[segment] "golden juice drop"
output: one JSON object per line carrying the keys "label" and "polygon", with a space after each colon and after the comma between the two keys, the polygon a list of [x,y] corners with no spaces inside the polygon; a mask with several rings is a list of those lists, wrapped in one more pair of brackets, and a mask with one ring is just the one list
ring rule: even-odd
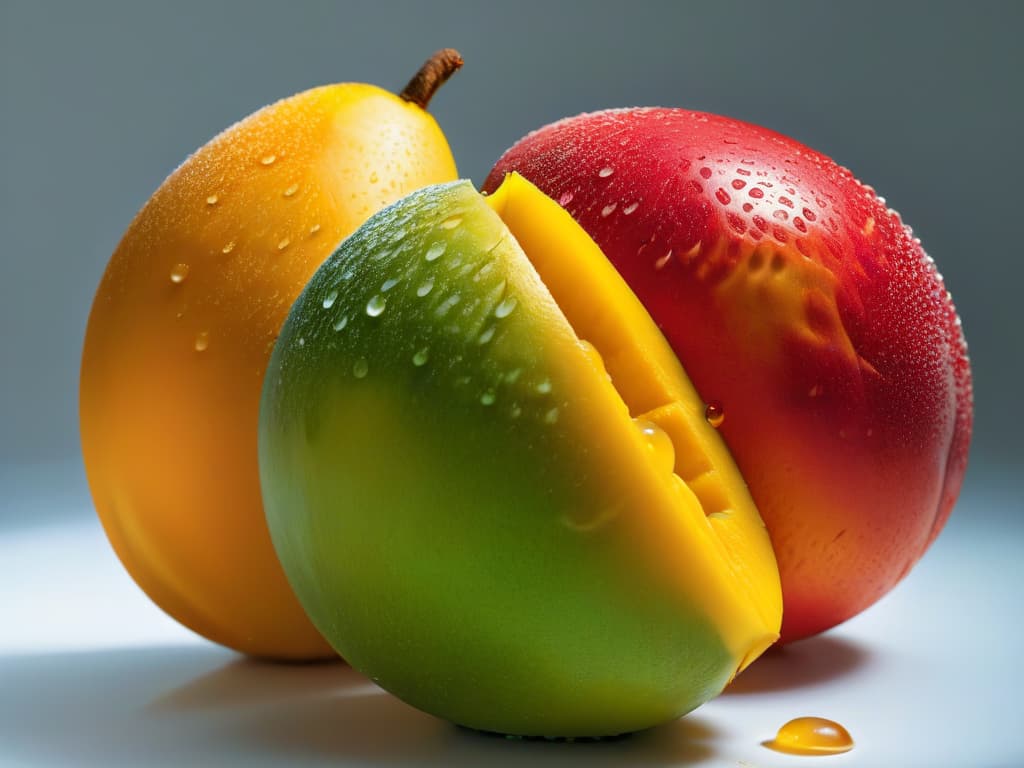
{"label": "golden juice drop", "polygon": [[764,746],[779,752],[797,755],[823,755],[843,753],[853,749],[854,743],[848,731],[839,723],[821,717],[801,717],[789,721],[780,728],[774,740],[763,742]]}

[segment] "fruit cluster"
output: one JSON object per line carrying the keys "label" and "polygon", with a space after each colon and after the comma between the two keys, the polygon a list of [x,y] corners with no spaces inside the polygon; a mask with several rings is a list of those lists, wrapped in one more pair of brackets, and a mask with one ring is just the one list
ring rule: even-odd
{"label": "fruit cluster", "polygon": [[449,147],[425,106],[462,59],[448,49],[432,57],[399,97],[361,83],[320,87],[266,107],[213,139],[172,174],[137,215],[110,261],[92,308],[81,366],[81,431],[88,478],[106,533],[130,573],[159,606],[196,632],[247,654],[300,660],[340,655],[414,706],[470,727],[520,735],[599,736],[640,729],[677,717],[712,697],[770,645],[820,632],[862,611],[898,583],[938,534],[960,491],[971,430],[971,375],[959,319],[932,261],[886,202],[825,156],[764,128],[682,109],[611,110],[563,120],[528,135],[500,158],[479,193],[458,177]]}

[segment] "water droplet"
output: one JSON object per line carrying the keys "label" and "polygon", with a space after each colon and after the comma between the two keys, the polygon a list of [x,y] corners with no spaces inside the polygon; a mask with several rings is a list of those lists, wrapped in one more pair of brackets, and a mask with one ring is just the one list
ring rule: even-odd
{"label": "water droplet", "polygon": [[314,235],[320,231],[321,225],[318,223],[311,226],[309,230],[309,235]]}
{"label": "water droplet", "polygon": [[739,179],[735,179],[731,182],[731,186],[736,190],[742,190],[746,185],[746,181]]}
{"label": "water droplet", "polygon": [[416,295],[421,298],[426,296],[432,291],[434,284],[433,278],[428,278],[425,282],[418,287],[416,291]]}
{"label": "water droplet", "polygon": [[283,250],[287,248],[290,244],[290,238],[286,237],[280,240],[277,245],[277,250]]}
{"label": "water droplet", "polygon": [[704,166],[699,171],[700,176],[705,179],[710,179],[712,175],[712,170],[708,167]]}
{"label": "water droplet", "polygon": [[598,176],[601,178],[605,178],[609,177],[614,174],[614,169],[607,166],[602,168],[598,172]]}
{"label": "water droplet", "polygon": [[212,194],[206,198],[207,205],[212,206],[216,205],[219,199],[218,194]]}
{"label": "water droplet", "polygon": [[716,402],[711,402],[706,405],[705,412],[705,418],[712,427],[718,428],[724,423],[725,417],[724,410],[720,404]]}
{"label": "water droplet", "polygon": [[222,251],[223,254],[228,254],[233,251],[236,245],[236,241],[232,240],[223,246]]}
{"label": "water droplet", "polygon": [[601,211],[601,216],[606,217],[613,213],[617,207],[617,203],[612,203],[605,206]]}
{"label": "water droplet", "polygon": [[742,234],[746,231],[747,227],[743,219],[734,213],[728,212],[726,217],[729,225],[735,232]]}
{"label": "water droplet", "polygon": [[623,215],[630,215],[637,210],[640,202],[634,202],[624,207],[622,211]]}
{"label": "water droplet", "polygon": [[511,418],[515,419],[520,417],[522,410],[518,403],[513,403],[509,411]]}
{"label": "water droplet", "polygon": [[496,399],[496,395],[494,391],[490,389],[481,394],[480,399],[481,404],[487,406],[493,405]]}
{"label": "water droplet", "polygon": [[669,251],[659,258],[654,262],[654,266],[657,271],[663,268],[668,264],[672,257],[673,251],[670,249]]}
{"label": "water droplet", "polygon": [[441,222],[439,226],[444,229],[449,230],[454,229],[460,225],[462,221],[462,216],[453,216],[448,218]]}
{"label": "water droplet", "polygon": [[367,315],[371,317],[378,317],[384,312],[386,305],[386,300],[382,295],[376,294],[367,302],[365,310]]}
{"label": "water droplet", "polygon": [[552,385],[549,379],[544,379],[536,385],[535,390],[540,394],[549,394],[552,390]]}
{"label": "water droplet", "polygon": [[798,755],[821,755],[842,753],[851,750],[854,745],[852,737],[842,725],[834,721],[818,717],[800,717],[785,723],[778,731],[774,739],[763,742],[764,746],[779,752]]}
{"label": "water droplet", "polygon": [[342,315],[334,322],[333,327],[334,331],[339,331],[343,330],[346,326],[348,322],[348,318],[346,315]]}
{"label": "water droplet", "polygon": [[202,331],[197,334],[194,343],[194,349],[198,352],[202,352],[206,350],[209,344],[209,333],[206,331]]}
{"label": "water droplet", "polygon": [[508,296],[501,301],[494,310],[494,316],[499,319],[507,317],[516,307],[518,302],[516,296]]}
{"label": "water droplet", "polygon": [[564,207],[569,204],[572,200],[574,196],[572,192],[567,191],[561,195],[558,199],[559,204]]}
{"label": "water droplet", "polygon": [[752,187],[748,193],[749,196],[756,199],[760,199],[764,197],[764,191],[759,187]]}
{"label": "water droplet", "polygon": [[294,195],[298,191],[299,185],[296,183],[294,183],[289,186],[283,191],[283,197],[290,197]]}
{"label": "water droplet", "polygon": [[420,349],[413,355],[412,360],[414,366],[421,367],[427,363],[429,359],[429,347],[424,347]]}
{"label": "water droplet", "polygon": [[372,172],[369,177],[369,181],[372,185],[378,183],[379,179],[377,172]]}
{"label": "water droplet", "polygon": [[426,261],[431,262],[439,258],[446,250],[447,244],[439,241],[432,244],[425,254]]}
{"label": "water droplet", "polygon": [[323,309],[328,309],[333,306],[338,296],[338,290],[332,290],[325,296],[322,302]]}
{"label": "water droplet", "polygon": [[496,330],[496,326],[491,326],[483,331],[477,339],[477,343],[481,345],[488,343],[492,339],[494,335]]}
{"label": "water droplet", "polygon": [[553,407],[546,412],[544,418],[544,422],[547,424],[553,424],[557,422],[559,417],[559,407]]}
{"label": "water droplet", "polygon": [[652,458],[658,471],[662,474],[667,475],[673,471],[675,462],[675,453],[674,446],[668,434],[653,422],[642,419],[633,419],[634,425],[640,433],[648,448],[653,454]]}
{"label": "water droplet", "polygon": [[435,314],[439,317],[444,317],[454,306],[458,304],[461,299],[461,295],[456,293],[447,297],[435,311]]}
{"label": "water droplet", "polygon": [[369,368],[367,359],[361,357],[354,362],[352,371],[355,377],[361,379],[367,375]]}
{"label": "water droplet", "polygon": [[273,164],[277,158],[275,154],[268,154],[261,158],[260,163],[265,166],[269,166]]}
{"label": "water droplet", "polygon": [[387,292],[393,288],[400,281],[395,278],[388,278],[381,286],[381,292]]}
{"label": "water droplet", "polygon": [[728,193],[721,187],[716,190],[716,197],[721,204],[726,205],[730,203],[731,199]]}
{"label": "water droplet", "polygon": [[298,340],[298,346],[303,347],[301,346],[305,346],[305,341],[304,337],[300,337]]}
{"label": "water droplet", "polygon": [[177,263],[172,268],[170,272],[170,281],[175,284],[180,284],[185,281],[190,271],[190,266],[185,263]]}

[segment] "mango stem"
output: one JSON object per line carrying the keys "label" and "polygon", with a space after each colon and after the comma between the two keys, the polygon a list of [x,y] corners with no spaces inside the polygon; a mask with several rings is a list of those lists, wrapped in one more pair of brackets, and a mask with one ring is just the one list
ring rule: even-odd
{"label": "mango stem", "polygon": [[462,56],[454,49],[446,48],[438,51],[428,58],[398,96],[404,100],[415,104],[426,110],[429,102],[435,93],[463,64]]}

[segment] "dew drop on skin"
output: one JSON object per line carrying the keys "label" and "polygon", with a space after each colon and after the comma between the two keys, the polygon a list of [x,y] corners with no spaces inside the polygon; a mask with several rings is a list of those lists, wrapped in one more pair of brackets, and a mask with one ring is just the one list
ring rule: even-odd
{"label": "dew drop on skin", "polygon": [[712,427],[718,428],[724,423],[725,417],[725,412],[720,404],[713,402],[708,404],[705,409],[705,418]]}
{"label": "dew drop on skin", "polygon": [[826,755],[843,753],[853,749],[854,743],[848,731],[840,724],[834,721],[818,717],[801,717],[789,721],[782,726],[773,740],[763,742],[763,746],[782,753],[798,755]]}

